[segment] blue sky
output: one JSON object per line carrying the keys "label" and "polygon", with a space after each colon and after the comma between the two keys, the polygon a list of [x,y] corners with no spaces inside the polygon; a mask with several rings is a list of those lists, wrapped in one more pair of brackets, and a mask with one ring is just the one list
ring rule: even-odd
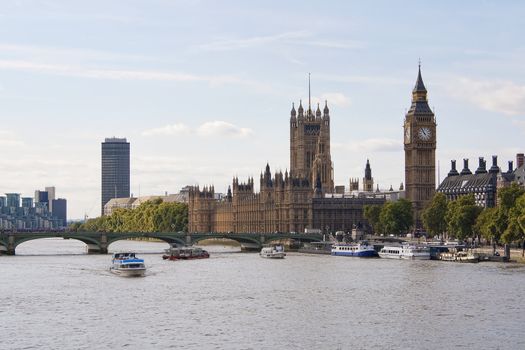
{"label": "blue sky", "polygon": [[349,177],[363,177],[366,158],[370,159],[374,180],[381,188],[398,187],[404,177],[402,124],[417,74],[418,58],[422,59],[422,74],[438,124],[437,132],[441,179],[448,172],[450,159],[470,158],[471,169],[477,167],[477,158],[498,155],[501,167],[525,149],[522,142],[525,132],[525,48],[523,44],[525,5],[518,1],[316,1],[192,1],[188,0],[98,1],[17,0],[0,3],[0,192],[18,192],[31,197],[34,190],[55,184],[58,196],[68,198],[69,218],[94,217],[100,212],[100,144],[106,136],[127,137],[131,143],[132,191],[135,195],[174,193],[187,184],[214,184],[217,191],[225,192],[233,176],[257,178],[268,161],[273,170],[289,168],[289,114],[292,102],[308,99],[307,76],[311,71],[313,103],[327,99],[331,114],[332,157],[336,184],[348,186]]}

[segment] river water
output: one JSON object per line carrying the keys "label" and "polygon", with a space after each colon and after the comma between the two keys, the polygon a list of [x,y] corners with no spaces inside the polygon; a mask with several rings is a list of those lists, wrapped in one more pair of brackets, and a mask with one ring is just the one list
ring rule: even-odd
{"label": "river water", "polygon": [[378,259],[364,259],[291,253],[283,260],[261,259],[256,253],[239,253],[235,247],[210,246],[211,259],[188,261],[163,261],[160,254],[167,245],[163,243],[124,241],[112,243],[110,250],[136,250],[145,260],[149,271],[144,278],[127,278],[109,274],[110,255],[85,255],[85,244],[73,240],[44,239],[25,243],[17,247],[17,256],[0,256],[0,349],[297,349],[525,349],[525,266],[498,263],[460,264],[432,261],[401,261]]}

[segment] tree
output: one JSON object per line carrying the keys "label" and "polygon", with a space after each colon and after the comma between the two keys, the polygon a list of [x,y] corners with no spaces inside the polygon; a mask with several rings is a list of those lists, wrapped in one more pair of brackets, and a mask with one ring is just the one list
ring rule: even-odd
{"label": "tree", "polygon": [[429,204],[422,213],[422,219],[424,228],[428,232],[433,236],[443,234],[446,230],[447,226],[446,223],[445,218],[447,211],[447,201],[446,196],[442,193],[437,192],[434,196]]}
{"label": "tree", "polygon": [[187,231],[188,217],[188,206],[180,203],[162,203],[157,206],[152,218],[155,230],[155,232],[164,232]]}
{"label": "tree", "polygon": [[501,211],[497,206],[493,208],[486,208],[481,212],[476,221],[475,227],[475,231],[479,233],[484,238],[493,242],[497,243],[500,239],[503,232],[500,228],[503,224],[504,217]]}
{"label": "tree", "polygon": [[111,215],[90,219],[81,225],[77,226],[71,226],[71,228],[80,231],[113,232],[157,232],[180,231],[187,231],[188,219],[188,208],[187,204],[179,203],[165,203],[160,199],[156,199],[152,201],[146,201],[134,209],[115,209]]}
{"label": "tree", "polygon": [[509,211],[515,206],[517,199],[525,193],[525,190],[515,183],[512,183],[510,187],[503,188],[498,191],[498,207],[500,207],[507,216]]}
{"label": "tree", "polygon": [[380,214],[382,209],[382,205],[365,205],[363,209],[363,214],[365,218],[372,227],[374,233],[378,233],[381,232],[380,218]]}
{"label": "tree", "polygon": [[505,230],[502,235],[502,239],[504,243],[520,242],[522,247],[522,256],[525,256],[525,194],[522,194],[515,202],[514,206],[509,210],[508,215],[508,224]]}
{"label": "tree", "polygon": [[395,202],[388,202],[383,205],[380,215],[380,223],[383,233],[398,235],[406,233],[413,224],[413,218],[411,202],[405,199],[401,199]]}
{"label": "tree", "polygon": [[470,237],[473,237],[475,232],[474,228],[477,218],[483,209],[475,204],[474,194],[462,196],[454,201],[448,202],[447,209],[446,218],[448,233],[459,240],[463,240]]}

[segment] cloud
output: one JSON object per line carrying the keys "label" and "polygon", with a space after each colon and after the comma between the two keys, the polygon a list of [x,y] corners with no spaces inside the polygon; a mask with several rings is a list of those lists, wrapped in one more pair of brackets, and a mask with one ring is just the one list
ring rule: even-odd
{"label": "cloud", "polygon": [[320,74],[315,76],[316,80],[317,79],[333,82],[344,83],[360,83],[378,85],[376,84],[385,85],[408,85],[412,84],[412,81],[402,78],[391,77],[385,76],[349,75],[338,75]]}
{"label": "cloud", "polygon": [[78,48],[66,48],[43,46],[27,45],[23,45],[4,43],[0,43],[0,51],[4,54],[8,53],[18,55],[25,55],[33,59],[37,57],[40,59],[46,58],[53,62],[57,62],[61,60],[73,60],[71,59],[82,61],[90,60],[101,61],[114,61],[118,62],[127,61],[159,61],[156,58],[142,55],[130,54],[124,54],[90,49]]}
{"label": "cloud", "polygon": [[358,41],[346,40],[342,41],[326,40],[318,40],[312,39],[313,35],[307,31],[292,31],[272,35],[260,36],[256,36],[247,38],[225,39],[215,41],[210,43],[199,45],[198,48],[207,51],[225,51],[267,46],[271,44],[284,43],[288,45],[306,46],[310,46],[322,48],[339,49],[356,49],[365,47],[365,43]]}
{"label": "cloud", "polygon": [[203,124],[197,129],[197,133],[202,136],[212,136],[216,135],[223,136],[244,137],[248,136],[252,134],[252,130],[248,128],[243,128],[239,127],[227,122],[223,121],[211,121]]}
{"label": "cloud", "polygon": [[464,99],[475,105],[480,107],[485,110],[501,113],[508,115],[521,115],[525,114],[525,86],[517,84],[511,81],[499,81],[477,80],[466,78],[457,78],[457,84],[451,84],[454,88],[448,91],[452,96]]}
{"label": "cloud", "polygon": [[147,136],[168,135],[174,135],[187,134],[191,132],[190,128],[184,124],[182,123],[176,123],[174,124],[170,124],[162,127],[150,129],[146,130],[141,133],[142,136]]}
{"label": "cloud", "polygon": [[258,36],[249,38],[239,39],[231,39],[219,40],[206,44],[199,45],[198,48],[207,51],[224,51],[248,48],[264,45],[277,42],[286,41],[292,39],[296,39],[305,38],[309,36],[306,31],[295,31],[293,32],[287,32],[273,35],[263,36]]}
{"label": "cloud", "polygon": [[359,141],[355,141],[347,144],[334,142],[332,145],[332,148],[337,149],[341,149],[346,151],[355,152],[393,152],[402,151],[403,149],[402,141],[398,139],[382,138],[372,138],[368,139]]}
{"label": "cloud", "polygon": [[324,101],[324,100],[328,101],[328,104],[343,107],[349,106],[351,104],[350,99],[343,94],[344,93],[334,92],[328,92],[321,95],[321,100]]}
{"label": "cloud", "polygon": [[210,121],[202,124],[195,129],[193,129],[182,123],[170,124],[162,127],[144,130],[141,135],[146,137],[153,136],[162,136],[195,134],[202,137],[214,136],[235,137],[246,137],[252,134],[252,130],[248,128],[239,127],[233,124],[223,121]]}
{"label": "cloud", "polygon": [[233,84],[246,86],[258,89],[262,91],[271,91],[270,87],[256,81],[250,80],[228,75],[215,75],[211,76],[190,74],[186,73],[165,71],[145,70],[96,69],[75,65],[42,63],[20,60],[0,60],[0,69],[49,74],[72,77],[93,79],[114,80],[158,81],[197,82],[205,82],[213,86],[220,86],[226,84]]}

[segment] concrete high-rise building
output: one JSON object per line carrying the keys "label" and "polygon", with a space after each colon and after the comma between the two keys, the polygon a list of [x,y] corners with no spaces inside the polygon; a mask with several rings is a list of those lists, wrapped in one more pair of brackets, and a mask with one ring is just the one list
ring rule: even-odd
{"label": "concrete high-rise building", "polygon": [[6,206],[8,207],[12,207],[16,208],[20,207],[20,194],[16,193],[6,193]]}
{"label": "concrete high-rise building", "polygon": [[33,206],[33,198],[31,197],[22,197],[22,207],[27,208],[32,208]]}
{"label": "concrete high-rise building", "polygon": [[52,209],[53,200],[56,199],[56,190],[54,186],[48,186],[50,187],[45,187],[45,192],[49,193],[48,194],[48,203],[49,211],[52,212],[53,208]]}
{"label": "concrete high-rise building", "polygon": [[52,212],[52,216],[60,220],[63,227],[67,227],[67,203],[66,199],[60,198],[56,199],[54,199],[50,201],[51,207],[53,208]]}
{"label": "concrete high-rise building", "polygon": [[130,196],[130,145],[125,138],[106,138],[102,144],[102,148],[101,197],[101,213],[103,216],[103,209],[105,204],[112,198],[122,198]]}
{"label": "concrete high-rise building", "polygon": [[37,203],[49,203],[49,196],[47,191],[43,191],[37,190],[35,191],[34,202]]}

